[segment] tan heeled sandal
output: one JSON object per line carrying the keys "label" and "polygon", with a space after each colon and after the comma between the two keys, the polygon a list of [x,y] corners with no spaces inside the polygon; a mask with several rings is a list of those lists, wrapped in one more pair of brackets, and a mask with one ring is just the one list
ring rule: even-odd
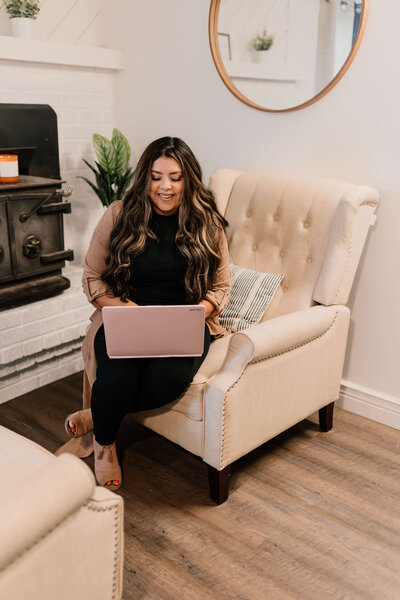
{"label": "tan heeled sandal", "polygon": [[[90,408],[82,410],[73,413],[67,416],[65,420],[65,429],[68,435],[73,438],[78,438],[93,430],[94,425],[93,424],[92,413]],[[75,424],[75,431],[73,431],[70,425],[70,422]]]}
{"label": "tan heeled sandal", "polygon": [[[115,442],[110,445],[102,446],[93,437],[94,453],[95,460],[94,465],[95,475],[98,483],[104,487],[113,491],[118,490],[122,484],[122,474],[117,455]],[[118,481],[118,484],[113,482]]]}

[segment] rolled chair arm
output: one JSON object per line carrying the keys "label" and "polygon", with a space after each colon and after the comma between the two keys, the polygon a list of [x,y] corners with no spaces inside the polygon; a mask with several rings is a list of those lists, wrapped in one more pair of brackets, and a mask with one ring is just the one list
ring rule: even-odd
{"label": "rolled chair arm", "polygon": [[253,326],[241,332],[235,333],[230,337],[228,350],[221,368],[209,382],[209,387],[225,392],[242,374],[248,363],[275,356],[294,349],[311,341],[326,333],[333,325],[339,313],[347,314],[349,319],[350,311],[346,306],[316,306],[280,316]]}
{"label": "rolled chair arm", "polygon": [[255,362],[285,353],[310,342],[327,333],[334,324],[339,313],[350,316],[350,310],[345,306],[333,305],[335,306],[316,306],[280,316],[252,327],[242,332],[253,346],[253,356],[251,362]]}
{"label": "rolled chair arm", "polygon": [[95,488],[95,479],[89,468],[76,457],[70,454],[62,454],[23,480],[11,486],[7,493],[0,496],[0,569],[4,568],[25,551],[37,542],[75,511],[93,495]]}

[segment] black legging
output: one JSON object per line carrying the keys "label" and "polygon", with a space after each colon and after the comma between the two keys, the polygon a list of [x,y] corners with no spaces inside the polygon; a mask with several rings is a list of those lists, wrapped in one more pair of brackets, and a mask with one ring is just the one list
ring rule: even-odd
{"label": "black legging", "polygon": [[102,445],[108,445],[114,442],[122,420],[126,414],[139,411],[158,408],[167,404],[178,398],[188,387],[206,356],[209,349],[211,338],[207,324],[205,326],[204,349],[202,356],[194,357],[146,358],[118,359],[110,359],[107,354],[105,344],[104,327],[101,326],[95,337],[94,346],[98,365],[96,375],[96,379],[92,388],[91,405],[94,424],[94,432],[97,442]]}

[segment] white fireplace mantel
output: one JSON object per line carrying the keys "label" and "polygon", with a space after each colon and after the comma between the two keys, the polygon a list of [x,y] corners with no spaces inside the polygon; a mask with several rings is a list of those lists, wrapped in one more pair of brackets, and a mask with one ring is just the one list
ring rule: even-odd
{"label": "white fireplace mantel", "polygon": [[44,40],[25,39],[7,36],[0,36],[0,60],[26,61],[40,63],[68,65],[83,67],[120,70],[124,68],[124,60],[123,53],[114,49],[48,42]]}

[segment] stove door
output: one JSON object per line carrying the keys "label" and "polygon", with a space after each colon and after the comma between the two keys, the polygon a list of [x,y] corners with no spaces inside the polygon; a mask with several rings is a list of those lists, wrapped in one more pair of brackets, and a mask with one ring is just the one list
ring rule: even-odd
{"label": "stove door", "polygon": [[6,202],[0,202],[0,282],[4,280],[9,280],[12,276],[11,258],[10,256],[8,228],[7,223],[7,219]]}
{"label": "stove door", "polygon": [[[31,194],[27,193],[9,196],[7,201],[10,227],[11,248],[14,266],[14,274],[17,279],[59,270],[65,265],[64,260],[53,260],[47,264],[42,257],[62,251],[64,247],[62,220],[62,214],[58,212],[42,213],[39,206],[45,198],[49,196],[50,192]],[[61,201],[61,196],[57,195],[52,199],[52,203]]]}

